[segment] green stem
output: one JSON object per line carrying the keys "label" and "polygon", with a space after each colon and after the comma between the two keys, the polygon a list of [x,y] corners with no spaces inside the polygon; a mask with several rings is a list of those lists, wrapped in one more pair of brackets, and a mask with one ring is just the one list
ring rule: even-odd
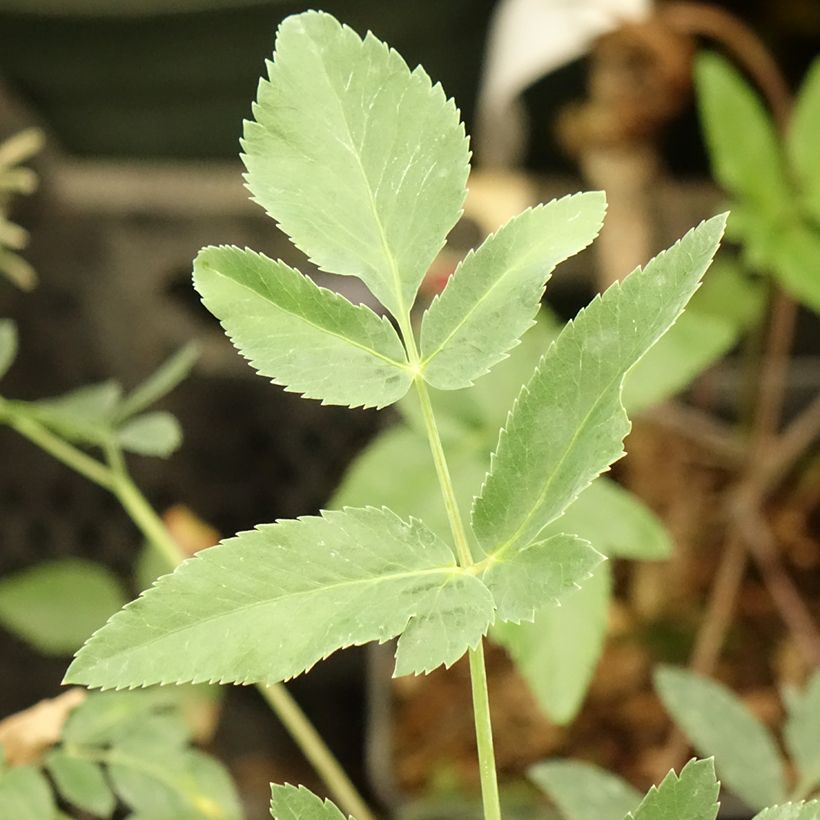
{"label": "green stem", "polygon": [[[416,371],[414,381],[421,407],[422,414],[460,566],[467,568],[475,565],[460,512],[430,397],[419,366],[419,356],[408,315],[400,325],[407,348],[409,362]],[[469,660],[475,728],[484,814],[485,820],[501,820],[501,813],[493,741],[492,728],[483,644],[479,643],[476,649],[469,650]]]}

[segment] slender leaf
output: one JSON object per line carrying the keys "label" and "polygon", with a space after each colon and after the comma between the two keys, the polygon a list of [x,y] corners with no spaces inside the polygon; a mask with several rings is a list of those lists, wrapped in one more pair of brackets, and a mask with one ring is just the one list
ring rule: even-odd
{"label": "slender leaf", "polygon": [[552,760],[537,764],[528,770],[528,777],[554,801],[566,820],[623,820],[624,815],[639,805],[642,798],[641,794],[622,779],[594,765],[579,761]]}
{"label": "slender leaf", "polygon": [[425,380],[438,389],[452,390],[467,387],[502,359],[534,321],[547,280],[557,264],[588,246],[599,232],[606,207],[604,193],[576,194],[526,211],[512,219],[461,262],[442,293],[433,302],[423,317],[421,332],[421,350]]}
{"label": "slender leaf", "polygon": [[815,673],[802,692],[795,693],[787,700],[788,712],[784,728],[784,737],[788,751],[797,767],[802,782],[809,787],[820,782],[820,673]]}
{"label": "slender leaf", "polygon": [[795,803],[789,803],[778,806],[771,807],[764,810],[755,816],[754,820],[820,820],[820,801],[815,800],[808,803],[803,802]]}
{"label": "slender leaf", "polygon": [[342,296],[320,287],[294,269],[248,250],[229,247],[210,247],[201,251],[194,263],[194,282],[207,308],[220,320],[225,331],[242,354],[261,375],[267,376],[290,392],[301,392],[305,397],[322,399],[323,403],[357,406],[385,406],[395,401],[407,392],[412,379],[402,344],[390,323],[363,305],[355,306]]}
{"label": "slender leaf", "polygon": [[65,438],[83,443],[100,444],[110,436],[114,418],[122,394],[121,387],[115,382],[109,380],[101,383],[79,388],[59,397],[28,403],[15,403],[16,407]]}
{"label": "slender leaf", "polygon": [[155,411],[132,417],[124,422],[116,432],[116,439],[118,443],[124,450],[146,456],[155,456],[165,458],[171,455],[182,444],[182,430],[175,416],[165,411]]}
{"label": "slender leaf", "polygon": [[302,786],[296,787],[288,784],[280,785],[272,784],[271,815],[276,820],[345,820],[344,816],[335,805],[328,800],[323,800]]}
{"label": "slender leaf", "polygon": [[669,772],[660,785],[651,788],[637,809],[627,813],[625,820],[706,820],[716,820],[719,806],[717,802],[720,787],[715,777],[714,760],[690,760],[677,777],[673,770]]}
{"label": "slender leaf", "polygon": [[278,29],[274,61],[268,64],[268,80],[260,82],[253,122],[246,122],[242,143],[249,187],[254,196],[298,246],[323,269],[339,274],[359,276],[376,296],[395,316],[403,317],[412,305],[420,282],[461,212],[468,169],[468,144],[455,106],[420,67],[411,72],[401,57],[370,34],[363,39],[325,13],[309,12],[287,18]]}
{"label": "slender leaf", "polygon": [[623,454],[622,442],[630,426],[619,397],[624,375],[674,322],[693,293],[717,248],[726,217],[715,217],[688,233],[681,241],[593,301],[566,328],[544,356],[529,383],[522,389],[499,440],[490,473],[473,507],[472,527],[483,550],[498,556],[525,547],[549,523],[560,515],[592,480]]}
{"label": "slender leaf", "polygon": [[[435,665],[453,663],[484,634],[493,616],[492,596],[478,578],[457,568],[451,549],[418,521],[404,522],[388,510],[352,509],[261,526],[205,551],[167,575],[117,615],[82,648],[68,672],[65,680],[105,688],[120,688],[172,682],[276,682],[300,674],[337,649],[374,640],[384,641],[409,630],[408,644],[400,641],[396,660],[403,671],[423,671]],[[428,644],[416,647],[413,641],[415,631],[422,630]],[[440,619],[435,631],[428,616]]]}
{"label": "slender leaf", "polygon": [[113,813],[117,802],[116,798],[107,782],[101,766],[94,762],[73,756],[60,749],[50,751],[46,759],[46,766],[58,789],[63,798],[74,806],[98,816],[108,817]]}
{"label": "slender leaf", "polygon": [[492,593],[496,603],[497,613],[501,620],[518,622],[534,620],[536,611],[549,604],[558,604],[566,594],[578,589],[604,558],[592,548],[588,541],[565,533],[560,533],[541,541],[533,542],[521,550],[503,555],[496,561],[492,556],[481,578]]}
{"label": "slender leaf", "polygon": [[815,59],[807,74],[797,97],[795,106],[789,125],[786,144],[792,166],[802,190],[804,205],[814,220],[820,225],[820,159],[817,148],[817,136],[820,131],[820,59]]}
{"label": "slender leaf", "polygon": [[7,769],[0,773],[0,817],[16,820],[51,820],[57,816],[57,810],[48,781],[36,768],[28,766]]}
{"label": "slender leaf", "polygon": [[60,655],[73,653],[98,628],[126,602],[122,586],[109,570],[98,564],[85,560],[72,558],[43,563],[0,580],[0,624],[25,640],[43,653]]}
{"label": "slender leaf", "polygon": [[786,797],[784,765],[773,737],[763,724],[758,721],[737,697],[721,684],[681,669],[662,667],[655,672],[655,687],[666,708],[700,754],[714,756],[722,782],[752,807],[758,809],[784,801]]}
{"label": "slender leaf", "polygon": [[16,326],[13,321],[3,318],[0,322],[0,379],[5,375],[13,363],[16,357],[18,348],[18,339]]}
{"label": "slender leaf", "polygon": [[145,410],[167,395],[189,375],[199,356],[198,346],[194,343],[189,343],[182,347],[170,357],[152,374],[126,396],[119,405],[116,416],[118,421],[124,420]]}
{"label": "slender leaf", "polygon": [[537,612],[533,623],[498,622],[492,629],[491,637],[508,651],[518,671],[527,682],[541,709],[550,720],[559,725],[567,725],[578,714],[600,656],[605,640],[612,583],[608,562],[602,562],[580,589],[565,597],[559,606],[544,607]]}

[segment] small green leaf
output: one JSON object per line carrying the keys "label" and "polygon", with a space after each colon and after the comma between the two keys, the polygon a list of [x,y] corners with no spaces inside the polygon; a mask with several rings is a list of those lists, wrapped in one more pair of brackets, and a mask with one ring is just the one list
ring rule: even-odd
{"label": "small green leaf", "polygon": [[808,212],[815,221],[820,225],[820,159],[817,148],[817,136],[820,131],[820,59],[815,59],[806,75],[796,100],[794,110],[789,123],[786,145],[793,170],[802,189],[803,201]]}
{"label": "small green leaf", "polygon": [[721,779],[725,785],[752,807],[758,809],[781,802],[786,798],[784,765],[774,740],[767,728],[757,720],[739,699],[723,685],[690,672],[670,667],[660,667],[655,674],[655,687],[667,710],[700,754],[714,756]]}
{"label": "small green leaf", "polygon": [[16,820],[53,820],[56,816],[57,810],[49,783],[39,770],[29,766],[12,768],[0,773],[0,817]]}
{"label": "small green leaf", "polygon": [[820,313],[820,254],[820,227],[815,228],[801,223],[795,223],[787,226],[777,233],[771,247],[769,263],[781,286],[797,300],[817,313]]}
{"label": "small green leaf", "polygon": [[561,533],[528,545],[524,548],[496,559],[491,555],[487,560],[489,565],[482,575],[482,579],[492,593],[496,603],[498,618],[507,621],[533,621],[536,611],[547,605],[559,603],[564,596],[580,587],[602,560],[603,556],[592,548],[589,542],[574,535]]}
{"label": "small green leaf", "polygon": [[820,820],[820,801],[815,800],[808,803],[803,802],[795,803],[789,803],[778,806],[771,807],[764,810],[755,816],[754,820]]}
{"label": "small green leaf", "polygon": [[537,612],[533,623],[498,622],[491,630],[491,637],[508,651],[518,671],[527,682],[541,709],[550,720],[559,725],[569,724],[579,712],[603,648],[606,632],[612,583],[608,562],[601,563],[579,590],[565,597],[559,606],[544,607]]}
{"label": "small green leaf", "polygon": [[18,347],[18,339],[16,326],[13,321],[3,318],[0,322],[0,378],[2,378],[7,372],[16,358]]}
{"label": "small green leaf", "polygon": [[772,120],[755,91],[727,59],[711,51],[698,55],[695,66],[695,83],[699,107],[713,172],[717,180],[727,191],[755,208],[767,218],[778,218],[790,209],[792,197],[778,137]]}
{"label": "small green leaf", "polygon": [[101,565],[85,560],[72,558],[44,563],[5,578],[0,583],[0,624],[25,640],[43,653],[60,655],[72,653],[126,601],[123,589],[112,573]]}
{"label": "small green leaf", "polygon": [[178,421],[172,414],[164,411],[155,411],[129,418],[116,430],[116,441],[122,449],[141,455],[165,458],[171,455],[182,444],[182,431]]}
{"label": "small green leaf", "polygon": [[820,672],[814,674],[803,691],[795,693],[787,701],[788,713],[784,728],[784,738],[789,752],[798,769],[801,781],[808,787],[820,782]]}
{"label": "small green leaf", "polygon": [[[592,764],[576,761],[552,760],[537,764],[528,770],[528,776],[558,807],[566,820],[623,820],[623,816],[641,803],[641,794],[622,779]],[[685,820],[683,816],[676,820]]]}
{"label": "small green leaf", "polygon": [[529,383],[522,390],[501,433],[490,472],[473,507],[472,524],[481,549],[498,557],[525,547],[548,524],[559,516],[590,482],[623,454],[622,442],[630,427],[620,399],[623,377],[679,316],[709,265],[722,235],[725,216],[711,219],[689,233],[675,245],[594,300],[565,329],[543,357]]}
{"label": "small green leaf", "polygon": [[[433,663],[451,665],[485,633],[493,617],[493,598],[479,579],[457,567],[451,549],[418,521],[404,522],[388,510],[352,509],[263,526],[238,536],[189,560],[121,611],[80,650],[65,680],[109,689],[175,682],[276,682],[296,676],[341,647],[387,640],[404,632],[412,618],[434,614],[441,616],[434,636],[427,625],[423,627],[430,642],[416,653],[399,645],[403,671],[423,671]],[[471,619],[462,617],[468,607]]]}
{"label": "small green leaf", "polygon": [[302,786],[297,787],[287,784],[282,785],[272,784],[271,813],[274,820],[345,820],[344,815],[328,800],[323,800]]}
{"label": "small green leaf", "polygon": [[116,798],[106,780],[100,764],[73,756],[60,749],[50,751],[46,759],[46,766],[55,783],[58,790],[64,799],[76,807],[95,815],[107,817],[112,814],[116,806]]}
{"label": "small green leaf", "polygon": [[65,438],[82,443],[101,444],[110,436],[114,417],[122,393],[121,388],[116,382],[110,381],[83,387],[58,397],[29,403],[15,402],[15,407]]}
{"label": "small green leaf", "polygon": [[122,421],[145,410],[168,394],[184,380],[189,375],[199,356],[198,346],[194,343],[189,343],[181,348],[164,362],[159,368],[126,396],[120,404],[117,410],[116,419]]}
{"label": "small green leaf", "polygon": [[628,812],[624,820],[695,820],[715,820],[719,806],[717,801],[720,788],[715,776],[713,759],[701,760],[692,759],[686,765],[678,776],[671,770],[659,786],[652,787],[636,810]]}
{"label": "small green leaf", "polygon": [[412,304],[421,280],[461,213],[468,170],[468,143],[455,106],[420,67],[411,72],[401,57],[369,33],[363,39],[326,13],[308,12],[287,18],[278,29],[273,63],[268,63],[268,79],[260,83],[252,121],[245,123],[243,144],[248,186],[257,200],[301,249],[323,269],[334,273],[358,276],[393,314],[403,319]]}
{"label": "small green leaf", "polygon": [[421,353],[425,380],[438,389],[451,390],[467,387],[505,357],[527,329],[532,326],[547,281],[556,265],[588,246],[599,232],[606,207],[604,193],[596,192],[578,194],[529,209],[511,220],[462,261],[442,292],[424,314],[421,330]]}
{"label": "small green leaf", "polygon": [[381,407],[393,403],[406,393],[412,380],[401,341],[390,323],[363,305],[355,306],[342,296],[320,287],[294,269],[248,250],[229,247],[211,247],[201,250],[194,264],[194,282],[206,306],[220,321],[227,334],[241,353],[261,375],[268,377],[288,391],[302,393],[305,398],[321,399],[326,404]]}

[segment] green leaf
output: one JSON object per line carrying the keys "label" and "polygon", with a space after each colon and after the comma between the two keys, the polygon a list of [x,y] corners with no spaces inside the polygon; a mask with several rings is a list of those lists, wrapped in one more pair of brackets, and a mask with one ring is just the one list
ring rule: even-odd
{"label": "green leaf", "polygon": [[780,231],[772,242],[769,263],[781,286],[797,300],[817,313],[820,313],[820,228],[814,228],[804,224],[796,223],[787,226]]}
{"label": "green leaf", "polygon": [[728,60],[712,52],[706,52],[697,57],[695,68],[695,82],[699,108],[713,172],[718,182],[729,192],[754,208],[766,218],[777,218],[790,210],[792,197],[777,134],[771,118],[755,92]]}
{"label": "green leaf", "polygon": [[118,406],[116,417],[119,422],[143,411],[164,397],[176,387],[189,375],[199,356],[198,346],[194,343],[189,343],[181,348],[164,362],[159,368],[126,396]]}
{"label": "green leaf", "polygon": [[549,524],[541,533],[541,537],[564,531],[573,532],[590,542],[594,548],[607,556],[640,560],[658,560],[670,557],[674,546],[671,537],[660,519],[635,495],[611,480],[601,477],[584,490],[561,517]]}
{"label": "green leaf", "polygon": [[549,604],[558,604],[567,593],[579,589],[582,582],[587,580],[604,557],[592,548],[589,542],[570,534],[560,533],[543,540],[532,542],[521,550],[503,555],[497,559],[491,555],[487,560],[487,567],[482,574],[482,579],[492,593],[496,603],[498,618],[507,621],[533,621],[536,611]]}
{"label": "green leaf", "polygon": [[117,382],[109,381],[80,388],[59,397],[28,403],[15,403],[16,407],[65,438],[83,443],[100,444],[109,436],[122,391]]}
{"label": "green leaf", "polygon": [[155,411],[132,417],[125,422],[116,430],[116,441],[122,449],[145,456],[153,456],[165,458],[171,455],[182,444],[182,432],[178,420],[171,414],[164,411]]}
{"label": "green leaf", "polygon": [[0,624],[46,654],[70,654],[126,602],[125,595],[119,582],[109,570],[98,564],[80,559],[72,558],[43,563],[5,578],[0,583]]}
{"label": "green leaf", "polygon": [[815,673],[802,692],[795,692],[787,701],[787,717],[784,727],[784,737],[788,751],[797,767],[802,782],[809,786],[820,782],[820,673]]}
{"label": "green leaf", "polygon": [[820,131],[820,59],[815,59],[806,76],[800,89],[789,124],[786,145],[792,167],[802,190],[803,202],[808,212],[815,221],[820,223],[820,159],[817,148],[817,136]]}
{"label": "green leaf", "polygon": [[820,801],[815,800],[808,803],[803,802],[795,803],[789,803],[778,806],[771,807],[764,810],[755,816],[754,820],[820,820]]}
{"label": "green leaf", "polygon": [[101,766],[94,762],[72,756],[59,748],[50,752],[46,759],[46,766],[58,789],[63,798],[74,806],[98,816],[109,817],[113,812],[117,803],[116,798],[106,780]]}
{"label": "green leaf", "polygon": [[623,816],[641,803],[641,794],[622,779],[594,765],[579,761],[552,760],[537,764],[528,770],[528,776],[558,807],[566,820],[623,820]]}
{"label": "green leaf", "polygon": [[161,741],[152,743],[142,740],[138,742],[124,741],[115,746],[110,753],[110,776],[115,789],[121,800],[140,815],[157,820],[241,820],[243,814],[235,788],[226,770],[214,759],[200,752],[169,750]]}
{"label": "green leaf", "polygon": [[345,820],[344,815],[328,800],[323,800],[302,786],[296,787],[289,784],[280,785],[272,784],[271,813],[274,820]]}
{"label": "green leaf", "polygon": [[[175,682],[276,682],[296,676],[340,648],[376,640],[385,641],[408,630],[408,643],[400,639],[396,662],[402,671],[423,671],[440,664],[450,665],[481,639],[493,617],[493,597],[477,577],[457,568],[451,549],[418,521],[404,522],[388,510],[352,509],[266,525],[234,537],[186,562],[121,611],[80,650],[65,680],[109,689]],[[420,629],[428,640],[426,646],[414,647],[413,635]],[[440,619],[434,631],[427,617]]]}
{"label": "green leaf", "polygon": [[592,480],[623,454],[622,442],[630,427],[620,399],[623,377],[676,319],[695,290],[716,249],[726,220],[721,215],[702,224],[669,249],[594,300],[565,329],[543,357],[529,383],[522,390],[501,433],[490,473],[473,507],[472,526],[482,550],[500,556],[528,545],[546,525],[559,516]]}
{"label": "green leaf", "polygon": [[527,682],[541,709],[550,720],[559,725],[567,725],[578,714],[599,659],[605,640],[612,583],[608,562],[603,562],[577,591],[565,597],[557,607],[544,607],[537,612],[533,623],[500,622],[495,624],[490,633],[493,640],[505,647],[519,672]]}
{"label": "green leaf", "polygon": [[413,302],[421,280],[461,213],[468,170],[468,143],[455,106],[419,66],[411,73],[401,56],[368,33],[364,39],[326,13],[308,12],[287,18],[278,29],[274,61],[268,64],[268,80],[260,83],[252,121],[245,123],[243,144],[247,184],[256,199],[300,248],[322,269],[339,274],[358,276],[393,314],[403,319]]}
{"label": "green leaf", "polygon": [[18,339],[16,325],[12,320],[2,319],[0,322],[0,378],[2,378],[7,372],[16,358],[18,347]]}
{"label": "green leaf", "polygon": [[786,797],[784,765],[774,740],[767,728],[757,720],[739,699],[723,685],[690,672],[670,667],[660,667],[655,674],[655,687],[667,710],[700,754],[714,756],[723,783],[753,808],[760,808],[782,802]]}
{"label": "green leaf", "polygon": [[706,820],[715,820],[719,806],[717,802],[720,787],[715,776],[714,763],[712,759],[692,760],[687,763],[679,777],[671,770],[659,786],[652,786],[637,809],[627,813],[625,820]]}
{"label": "green leaf", "polygon": [[236,347],[258,372],[291,392],[301,393],[307,398],[317,398],[328,404],[359,406],[384,406],[394,402],[406,393],[412,380],[403,346],[391,324],[363,305],[355,306],[342,296],[317,286],[308,278],[281,262],[276,262],[252,251],[229,247],[212,247],[201,250],[194,263],[194,281],[206,307],[217,317]]}
{"label": "green leaf", "polygon": [[26,766],[8,769],[0,774],[0,817],[16,820],[51,820],[56,817],[57,810],[48,781],[35,767]]}
{"label": "green leaf", "polygon": [[421,330],[421,354],[425,380],[438,389],[451,390],[467,387],[501,360],[533,323],[547,280],[556,265],[589,245],[601,229],[606,204],[603,192],[577,194],[529,209],[512,219],[461,262],[443,290],[424,314]]}

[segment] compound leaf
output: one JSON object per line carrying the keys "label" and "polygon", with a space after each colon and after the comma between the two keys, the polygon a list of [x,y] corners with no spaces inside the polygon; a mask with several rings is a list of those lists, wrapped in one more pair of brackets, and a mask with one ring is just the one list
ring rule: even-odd
{"label": "compound leaf", "polygon": [[271,810],[271,814],[274,820],[345,820],[344,816],[340,810],[328,800],[323,800],[302,786],[296,787],[289,784],[280,785],[272,784]]}
{"label": "compound leaf", "polygon": [[[323,513],[322,517],[309,517],[262,526],[205,551],[167,575],[119,613],[82,648],[68,672],[65,680],[103,688],[122,688],[174,682],[277,682],[300,674],[337,649],[374,640],[385,641],[404,632],[412,618],[436,612],[440,617],[435,639],[416,657],[409,651],[402,657],[405,667],[427,668],[435,655],[437,664],[451,664],[480,640],[493,617],[493,598],[479,579],[458,569],[451,549],[418,521],[404,522],[386,509],[365,508]],[[464,623],[465,599],[480,616]],[[461,636],[458,645],[452,643],[452,633]]]}
{"label": "compound leaf", "polygon": [[667,710],[700,754],[714,756],[723,783],[751,806],[758,809],[781,802],[786,798],[784,765],[773,737],[764,725],[758,721],[738,698],[723,685],[685,670],[661,666],[655,673],[655,687]]}
{"label": "compound leaf", "polygon": [[46,654],[66,655],[72,653],[127,600],[119,582],[109,570],[99,564],[81,559],[72,558],[43,563],[5,578],[0,583],[0,624]]}
{"label": "compound leaf", "polygon": [[653,786],[646,795],[636,810],[628,812],[624,820],[707,820],[715,820],[719,806],[717,802],[720,787],[715,777],[714,760],[697,760],[693,759],[686,764],[679,776],[670,771],[659,786]]}
{"label": "compound leaf", "polygon": [[482,579],[492,593],[495,600],[499,619],[507,621],[533,621],[536,611],[549,604],[556,604],[569,592],[578,589],[604,558],[592,548],[589,542],[574,535],[560,533],[543,540],[532,542],[522,549],[501,555],[497,560],[492,555],[488,559],[488,567],[482,574]]}
{"label": "compound leaf", "polygon": [[96,816],[108,817],[113,813],[117,802],[116,798],[107,782],[101,766],[94,762],[70,755],[61,749],[50,751],[46,759],[46,766],[55,783],[58,790],[64,799],[73,805]]}
{"label": "compound leaf", "polygon": [[767,808],[755,816],[753,820],[820,820],[820,801],[814,800],[810,802],[789,803],[777,806]]}
{"label": "compound leaf", "polygon": [[208,247],[199,252],[194,264],[194,282],[207,308],[216,316],[235,345],[256,370],[291,392],[300,392],[307,398],[321,399],[326,404],[381,407],[393,403],[406,393],[412,380],[403,346],[391,324],[363,305],[355,306],[342,296],[320,287],[294,269],[252,251],[229,247]]}
{"label": "compound leaf", "polygon": [[528,776],[558,807],[566,820],[623,820],[624,815],[640,804],[642,797],[640,793],[622,779],[592,764],[579,761],[552,760],[537,764],[528,770]]}
{"label": "compound leaf", "polygon": [[268,79],[260,82],[252,122],[245,122],[243,145],[247,184],[256,199],[300,248],[321,268],[334,273],[358,276],[393,314],[403,319],[414,300],[419,284],[461,213],[469,165],[468,143],[455,106],[419,66],[412,73],[399,55],[368,32],[364,39],[326,13],[308,12],[287,18],[278,29],[273,63],[268,63]]}
{"label": "compound leaf", "polygon": [[702,223],[672,247],[599,296],[567,326],[541,360],[528,384],[522,389],[498,441],[491,468],[472,513],[473,530],[483,551],[499,557],[528,545],[546,525],[558,517],[592,480],[623,454],[622,442],[630,427],[620,399],[623,377],[676,320],[699,283],[717,248],[726,219],[722,215]]}
{"label": "compound leaf", "polygon": [[[560,726],[570,723],[578,713],[599,659],[605,640],[612,583],[609,562],[602,562],[578,590],[562,599],[560,606],[548,606],[538,610],[532,623],[499,622],[490,630],[492,639],[503,646],[514,661],[517,670],[527,682],[539,706],[549,719]],[[623,816],[621,811],[617,816],[618,820]]]}
{"label": "compound leaf", "polygon": [[13,321],[3,318],[0,322],[0,378],[2,378],[7,372],[16,358],[18,347],[18,338],[16,326]]}
{"label": "compound leaf", "polygon": [[513,218],[461,262],[443,291],[433,302],[423,316],[420,344],[425,380],[438,389],[451,390],[467,387],[502,359],[534,321],[547,280],[557,264],[588,246],[599,232],[605,211],[605,195],[601,192],[575,194],[528,210]]}

